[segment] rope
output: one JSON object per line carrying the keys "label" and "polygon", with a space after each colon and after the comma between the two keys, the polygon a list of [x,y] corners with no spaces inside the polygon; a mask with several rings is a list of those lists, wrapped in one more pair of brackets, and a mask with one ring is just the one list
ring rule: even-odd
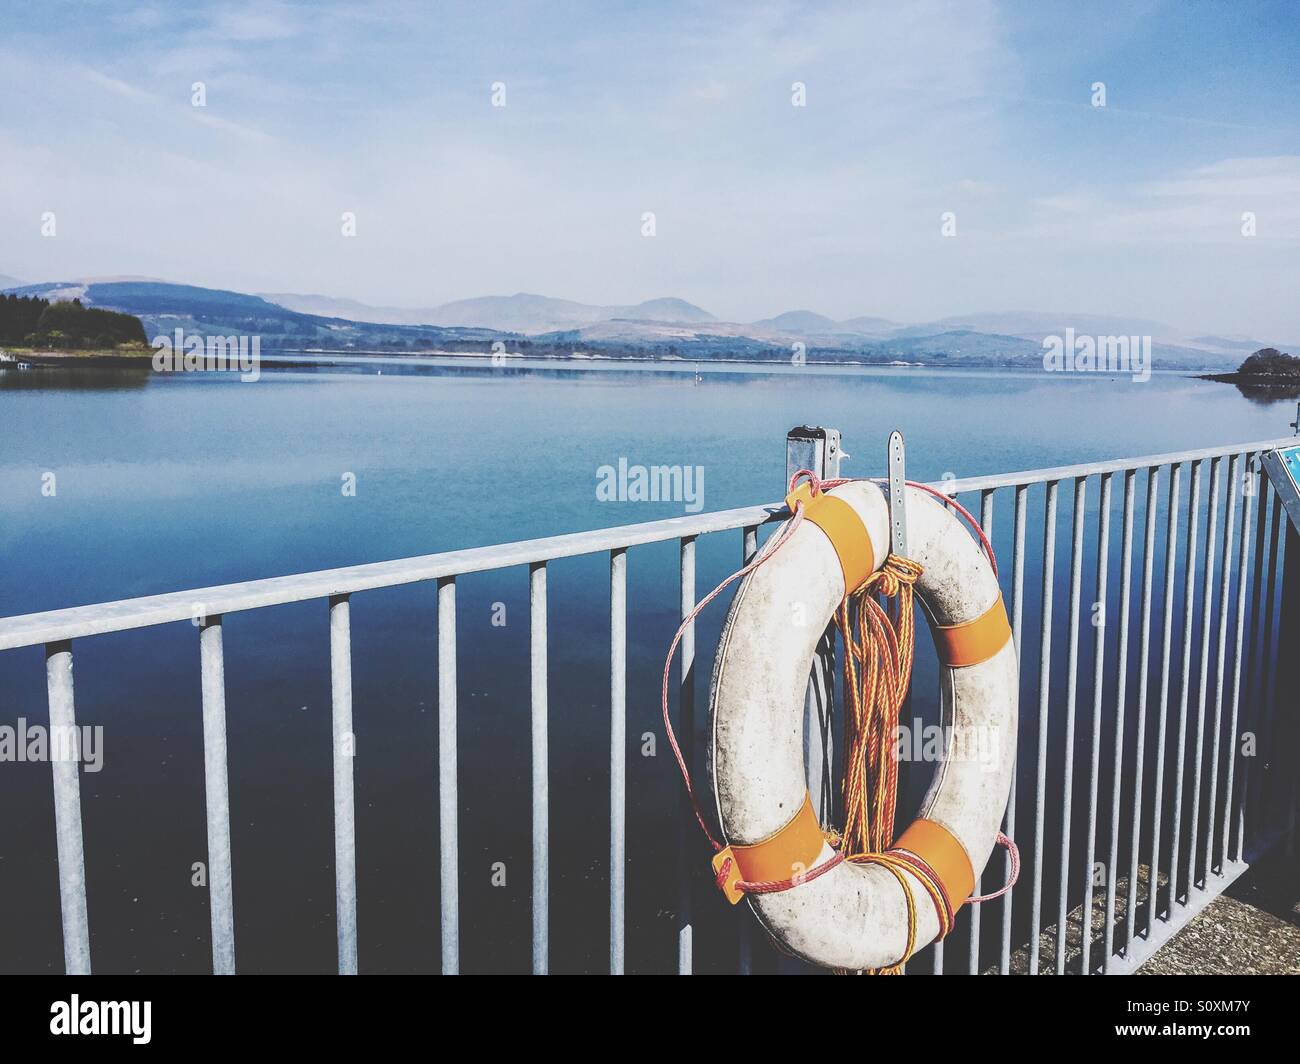
{"label": "rope", "polygon": [[909,689],[915,649],[914,612],[914,586],[923,571],[917,562],[891,554],[882,566],[844,600],[836,616],[843,644],[845,703],[845,771],[842,787],[843,820],[842,849],[850,863],[883,865],[899,882],[907,902],[908,934],[904,955],[894,966],[871,970],[871,974],[901,974],[901,966],[914,951],[917,925],[915,907],[906,874],[916,877],[930,896],[939,917],[941,938],[952,925],[952,907],[938,878],[924,862],[903,851],[892,850],[897,801],[898,770],[896,736],[901,711]]}
{"label": "rope", "polygon": [[978,904],[993,900],[1006,894],[1012,889],[1018,880],[1020,872],[1020,858],[1018,848],[1014,841],[999,830],[996,840],[996,844],[1006,849],[1010,860],[1010,869],[1007,883],[999,890],[989,894],[972,897],[967,901],[971,904]]}
{"label": "rope", "polygon": [[[859,852],[881,852],[891,844],[896,807],[897,769],[895,742],[900,713],[909,688],[914,655],[914,585],[923,570],[917,562],[890,554],[883,566],[842,602],[836,618],[846,652],[843,656],[846,698],[845,729],[845,764],[850,767],[843,782],[844,842]],[[893,605],[887,612],[876,598],[877,594]]]}

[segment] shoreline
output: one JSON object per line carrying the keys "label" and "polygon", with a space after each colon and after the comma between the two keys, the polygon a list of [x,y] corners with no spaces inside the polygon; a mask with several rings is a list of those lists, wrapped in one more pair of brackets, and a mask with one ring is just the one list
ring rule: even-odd
{"label": "shoreline", "polygon": [[1300,375],[1281,375],[1247,374],[1234,372],[1226,373],[1198,374],[1197,379],[1210,380],[1223,383],[1240,384],[1266,388],[1300,388]]}
{"label": "shoreline", "polygon": [[[315,348],[297,348],[265,353],[262,364],[277,368],[311,368],[335,362],[379,358],[432,366],[443,360],[467,360],[508,365],[515,363],[552,363],[570,369],[596,365],[606,368],[624,364],[690,372],[699,367],[730,366],[762,369],[788,369],[801,367],[911,371],[1002,371],[1027,372],[1039,368],[1038,364],[998,360],[965,361],[960,364],[898,360],[882,361],[808,358],[798,367],[785,359],[740,358],[732,356],[689,358],[678,355],[613,355],[595,352],[567,354],[511,352],[435,350],[422,351],[360,350],[334,350]],[[45,350],[0,347],[0,370],[22,364],[35,368],[73,368],[77,366],[155,371],[153,367],[154,350]],[[1247,376],[1235,373],[1208,373],[1185,367],[1152,371],[1162,375],[1271,388],[1300,387],[1300,378]],[[1055,374],[1051,376],[1107,376],[1106,374]]]}

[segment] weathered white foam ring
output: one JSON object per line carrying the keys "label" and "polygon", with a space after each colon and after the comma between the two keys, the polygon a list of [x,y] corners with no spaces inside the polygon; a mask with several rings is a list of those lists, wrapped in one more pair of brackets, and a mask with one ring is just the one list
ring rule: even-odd
{"label": "weathered white foam ring", "polygon": [[[837,553],[822,530],[805,520],[774,557],[750,574],[740,586],[722,633],[712,680],[709,761],[720,824],[729,843],[745,845],[764,840],[788,823],[802,805],[807,790],[803,740],[805,693],[816,644],[844,598],[844,578]],[[1019,663],[1011,640],[993,658],[965,667],[941,666],[941,713],[948,744],[918,815],[946,827],[963,846],[978,877],[994,846],[1009,792],[1016,750]],[[884,967],[899,961],[907,945],[907,912],[902,886],[884,867],[843,863],[821,877],[784,892],[747,897],[762,926],[788,951],[817,965],[855,969]],[[924,568],[915,590],[933,624],[956,625],[976,620],[995,604],[1000,593],[996,576],[978,544],[955,515],[925,493],[910,487],[906,495],[909,556]],[[889,553],[889,506],[879,486],[856,481],[830,491],[853,507],[869,532],[878,569]],[[917,951],[937,938],[940,926],[931,899],[910,874],[907,878],[917,912]],[[956,760],[953,751],[976,751],[988,756]],[[827,845],[816,863],[833,856]]]}

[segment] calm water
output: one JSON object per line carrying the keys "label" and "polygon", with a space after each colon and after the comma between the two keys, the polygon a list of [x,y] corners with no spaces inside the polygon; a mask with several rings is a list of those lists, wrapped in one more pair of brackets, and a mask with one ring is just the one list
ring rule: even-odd
{"label": "calm water", "polygon": [[[6,615],[679,515],[683,504],[597,501],[597,469],[605,464],[702,465],[705,510],[770,501],[782,495],[785,430],[803,422],[841,428],[852,474],[877,474],[888,430],[905,430],[912,477],[964,476],[1282,436],[1294,404],[1248,401],[1230,386],[1159,374],[1149,382],[1000,372],[896,370],[677,371],[456,363],[433,373],[391,360],[306,370],[266,368],[256,385],[219,375],[144,377],[65,370],[0,373],[0,614]],[[205,890],[190,885],[193,864],[205,858],[197,636],[188,623],[83,641],[75,647],[78,723],[105,726],[104,771],[81,776],[93,961],[98,970],[206,971],[210,963]],[[327,607],[321,602],[227,617],[225,628],[237,955],[241,970],[328,970],[335,963]],[[438,960],[436,629],[432,587],[366,593],[353,599],[360,961],[363,970],[436,970]],[[462,968],[526,971],[530,959],[527,574],[513,569],[459,581]],[[608,584],[604,557],[554,563],[550,573],[552,970],[602,969],[605,965],[608,797]],[[667,971],[675,961],[672,833],[662,830],[679,790],[669,756],[642,757],[642,734],[657,733],[656,676],[676,615],[675,545],[637,548],[630,561],[628,968]],[[5,763],[0,766],[0,901],[7,916],[0,971],[60,970],[61,955],[49,766]],[[42,651],[0,653],[0,724],[47,721]],[[735,954],[735,923],[705,891],[698,967],[725,966]],[[699,545],[700,593],[736,565],[740,534],[709,537]],[[700,623],[700,706],[705,704],[709,657],[725,606]],[[932,670],[917,676],[917,713],[932,713]],[[997,514],[998,547],[1008,559],[1009,504]],[[1060,538],[1068,551],[1068,492],[1063,489]],[[491,884],[495,863],[505,864],[505,886]],[[341,491],[346,473],[355,475],[355,497]]]}

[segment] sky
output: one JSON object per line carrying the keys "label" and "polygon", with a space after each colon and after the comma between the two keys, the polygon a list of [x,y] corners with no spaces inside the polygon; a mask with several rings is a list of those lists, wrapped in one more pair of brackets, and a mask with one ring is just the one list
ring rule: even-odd
{"label": "sky", "polygon": [[[870,314],[908,323],[983,311],[1020,310],[1122,315],[1170,322],[1182,331],[1300,341],[1300,2],[1075,3],[912,0],[907,3],[313,3],[0,3],[0,273],[33,282],[103,276],[145,276],[243,291],[318,293],[404,307],[522,291],[609,305],[675,295],[737,322],[805,308],[839,319]],[[355,216],[355,235],[344,236],[343,213]]]}

